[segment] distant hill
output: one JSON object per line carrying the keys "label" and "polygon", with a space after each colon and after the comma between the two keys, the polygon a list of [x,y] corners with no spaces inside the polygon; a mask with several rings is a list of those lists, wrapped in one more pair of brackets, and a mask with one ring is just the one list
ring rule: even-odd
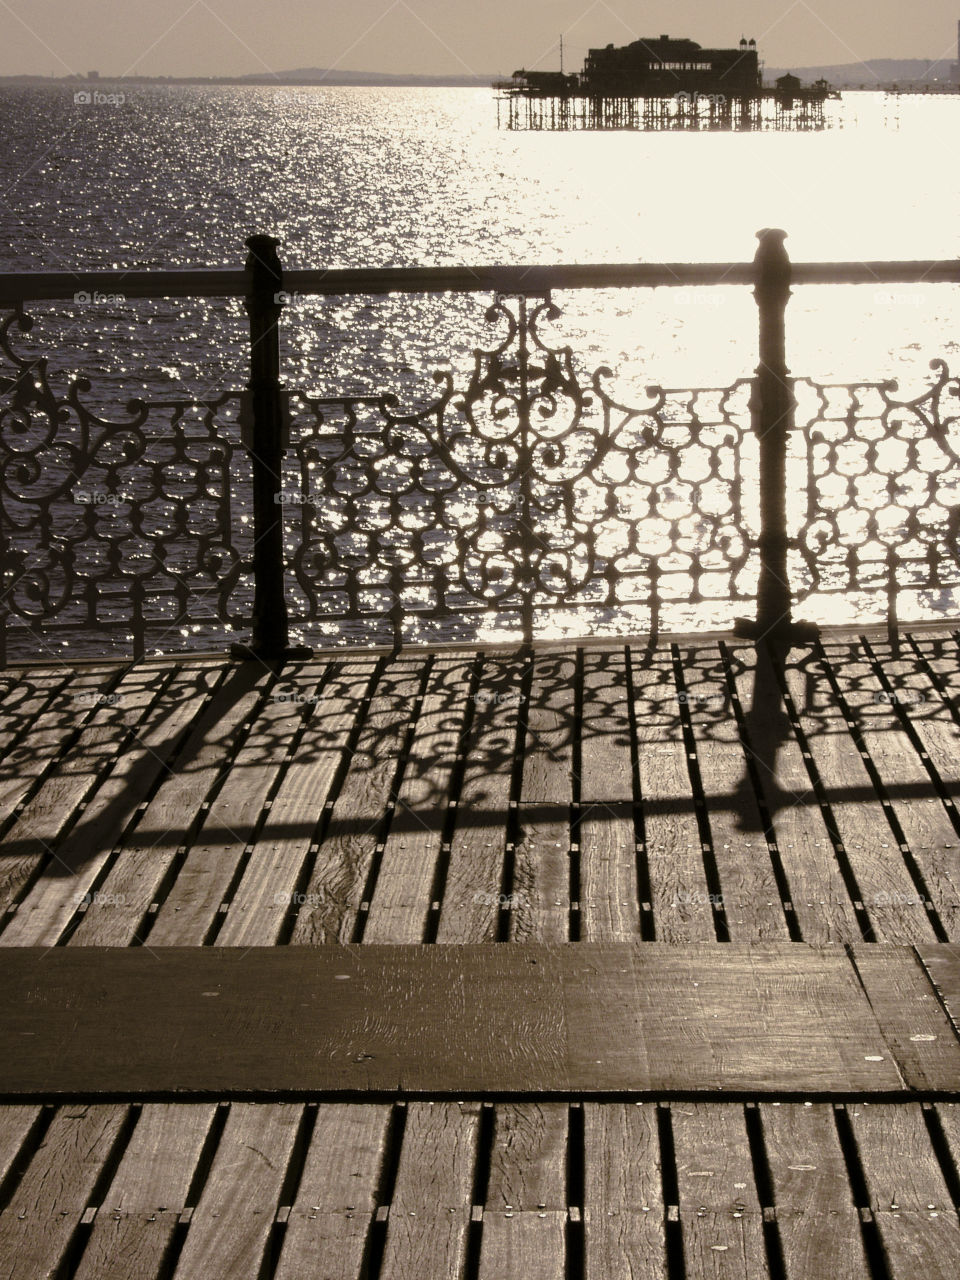
{"label": "distant hill", "polygon": [[822,78],[837,88],[910,81],[915,82],[951,81],[953,62],[947,58],[934,61],[923,59],[874,59],[862,63],[822,66],[798,66],[786,68],[764,68],[764,80],[770,83],[788,71],[809,82]]}
{"label": "distant hill", "polygon": [[473,87],[489,87],[496,77],[492,74],[486,75],[418,75],[317,68],[313,67],[283,71],[274,76],[255,74],[236,78],[236,83],[250,83],[323,84],[339,86],[359,85],[372,86]]}

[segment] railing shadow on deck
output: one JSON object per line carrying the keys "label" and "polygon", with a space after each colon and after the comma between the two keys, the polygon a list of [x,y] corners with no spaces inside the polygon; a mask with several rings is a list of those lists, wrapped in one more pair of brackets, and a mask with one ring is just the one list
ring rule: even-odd
{"label": "railing shadow on deck", "polygon": [[[615,809],[583,787],[584,760],[592,754],[622,763],[625,773],[602,794],[619,794],[639,824],[690,806],[694,788],[645,795],[639,760],[652,743],[672,745],[680,762],[718,750],[735,763],[724,790],[711,789],[709,815],[727,811],[742,832],[770,837],[782,810],[797,806],[876,801],[876,792],[862,783],[832,783],[829,797],[818,796],[810,779],[784,786],[778,755],[788,745],[797,749],[799,721],[807,742],[829,735],[852,747],[821,647],[790,658],[762,643],[572,650],[558,654],[518,651],[366,656],[322,662],[196,664],[135,664],[130,670],[140,682],[123,693],[122,667],[92,673],[91,689],[78,693],[64,670],[8,672],[0,688],[0,733],[6,750],[0,764],[1,900],[9,911],[42,879],[71,877],[109,850],[137,849],[179,861],[187,848],[257,850],[270,807],[265,804],[241,823],[211,806],[228,778],[235,795],[267,770],[279,789],[293,760],[302,775],[324,779],[291,819],[270,819],[269,841],[290,841],[302,851],[307,879],[314,862],[333,848],[340,876],[349,878],[387,837],[432,831],[438,847],[457,832],[487,830],[495,839],[521,841],[526,823],[567,821],[573,841],[585,813],[598,822]],[[958,656],[957,642],[942,640],[927,654],[896,658],[898,689],[921,681],[929,700],[898,701],[882,688],[887,658],[851,641],[834,649],[829,662],[844,675],[846,711],[851,723],[869,726],[877,712],[887,733],[925,718],[959,717],[957,707],[931,680],[930,658]],[[530,760],[537,754],[562,768],[569,780],[550,798],[530,789]],[[891,781],[886,795],[896,802],[931,795],[931,784]],[[784,702],[785,671],[802,680],[804,697]],[[187,722],[176,718],[185,697],[199,701]],[[231,712],[254,693],[256,702],[238,723]],[[73,781],[69,804],[55,778],[61,774]],[[352,802],[336,805],[349,774]],[[216,762],[198,790],[190,779]],[[131,699],[140,695],[144,714],[131,712]]]}
{"label": "railing shadow on deck", "polygon": [[[140,655],[251,629],[245,652],[262,657],[292,656],[288,632],[349,645],[473,641],[493,627],[522,644],[558,629],[580,636],[604,628],[655,638],[685,611],[726,605],[754,615],[740,624],[740,634],[805,644],[815,633],[792,618],[803,602],[845,596],[885,610],[894,636],[902,593],[948,593],[960,584],[960,433],[952,402],[960,390],[943,361],[934,361],[931,388],[916,399],[899,399],[894,381],[831,385],[789,375],[784,320],[791,290],[808,283],[960,282],[958,262],[791,264],[781,231],[767,229],[752,263],[283,271],[273,237],[252,236],[245,271],[59,273],[0,276],[0,305],[11,307],[0,333],[0,533],[3,570],[0,616],[3,653],[68,652],[75,638]],[[44,358],[19,354],[14,333],[32,327],[26,302],[121,290],[125,298],[243,297],[249,317],[251,372],[247,390],[195,401],[131,402],[121,420],[108,420],[87,408],[79,376],[58,394]],[[496,337],[477,351],[466,386],[438,373],[439,395],[426,406],[405,412],[394,395],[320,397],[283,387],[279,327],[292,297],[446,292],[493,293],[486,317]],[[621,404],[607,391],[605,367],[581,376],[570,348],[551,349],[540,331],[558,314],[550,298],[559,289],[751,285],[760,325],[756,373],[722,388],[649,388],[647,405]]]}

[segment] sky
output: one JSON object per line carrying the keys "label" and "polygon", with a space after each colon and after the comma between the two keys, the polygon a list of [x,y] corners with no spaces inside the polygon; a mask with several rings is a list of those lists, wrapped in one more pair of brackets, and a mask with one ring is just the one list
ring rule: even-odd
{"label": "sky", "polygon": [[840,64],[881,57],[955,59],[960,1],[932,0],[915,7],[896,0],[758,0],[720,5],[699,0],[666,0],[642,5],[617,0],[314,0],[0,0],[3,35],[0,75],[136,74],[181,76],[263,74],[305,67],[425,74],[507,74],[519,67],[557,69],[559,35],[564,33],[565,69],[578,69],[588,48],[664,33],[692,38],[705,47],[731,47],[743,36],[756,39],[764,62],[771,67]]}

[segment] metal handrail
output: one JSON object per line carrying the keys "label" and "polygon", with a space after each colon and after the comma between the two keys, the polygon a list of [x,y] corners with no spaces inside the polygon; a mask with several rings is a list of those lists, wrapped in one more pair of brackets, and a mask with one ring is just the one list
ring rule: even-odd
{"label": "metal handrail", "polygon": [[[284,269],[284,291],[305,296],[406,293],[485,292],[539,295],[555,290],[695,286],[754,286],[758,281],[756,262],[696,263],[637,263],[609,264],[497,265],[420,267]],[[246,297],[251,281],[247,270],[225,269],[121,270],[0,273],[0,305],[29,301],[73,299],[78,293],[108,293],[126,298],[210,297]],[[790,262],[790,285],[960,283],[960,260]]]}

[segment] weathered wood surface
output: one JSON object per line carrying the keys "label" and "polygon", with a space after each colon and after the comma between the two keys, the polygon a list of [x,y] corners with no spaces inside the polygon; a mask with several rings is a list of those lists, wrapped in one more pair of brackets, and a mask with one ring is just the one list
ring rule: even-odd
{"label": "weathered wood surface", "polygon": [[[178,1020],[198,1009],[191,1065],[229,1064],[204,1101],[0,1108],[0,1276],[56,1275],[61,1280],[232,1274],[353,1280],[428,1274],[519,1280],[557,1276],[767,1276],[767,1247],[776,1248],[787,1280],[952,1278],[960,1272],[960,1126],[954,1105],[878,1101],[959,1093],[960,952],[938,941],[957,937],[960,651],[955,637],[915,635],[893,651],[882,640],[831,642],[809,655],[794,650],[779,685],[740,643],[346,658],[251,670],[238,698],[235,666],[212,658],[45,670],[0,686],[0,883],[8,994],[32,989],[15,967],[25,945],[94,960],[105,943],[120,957],[190,947],[194,958],[300,942],[319,985],[328,943],[363,941],[340,951],[353,977],[330,979],[336,1089],[419,1092],[402,1055],[435,1071],[416,1102],[237,1103],[213,1112],[266,1048],[287,1071],[306,1050],[314,1025],[298,979],[253,979],[266,1001],[192,969],[193,997],[113,980],[85,987],[96,1013],[63,1025],[74,1094],[79,1057],[120,1050],[132,1027],[109,1028],[128,997],[162,1045],[152,1064],[173,1062]],[[411,1019],[403,968],[436,951],[416,980]],[[695,1079],[697,1100],[655,1103]],[[844,1097],[841,1107],[777,1098]],[[752,1112],[725,1095],[766,1099]],[[272,1068],[261,1100],[284,1082]],[[398,963],[376,968],[388,942]],[[518,962],[545,943],[538,966]],[[83,1050],[92,1025],[103,1044]],[[91,1097],[106,1083],[90,1069]]]}
{"label": "weathered wood surface", "polygon": [[200,1198],[193,1215],[176,1271],[177,1280],[208,1280],[215,1275],[258,1275],[279,1206],[285,1175],[301,1121],[302,1107],[295,1105],[234,1104],[231,1110]]}
{"label": "weathered wood surface", "polygon": [[319,1263],[330,1280],[353,1280],[361,1274],[366,1241],[378,1204],[378,1193],[387,1151],[390,1119],[390,1106],[375,1104],[320,1104],[313,1128],[303,1170],[289,1214],[275,1280],[299,1280],[314,1273]]}
{"label": "weathered wood surface", "polygon": [[119,1165],[96,1216],[74,1280],[125,1280],[132,1276],[148,1278],[160,1275],[179,1221],[186,1207],[191,1181],[216,1110],[212,1104],[150,1104],[142,1110]]}
{"label": "weathered wood surface", "polygon": [[60,1109],[51,1122],[42,1145],[34,1156],[0,1217],[0,1276],[5,1280],[43,1280],[56,1274],[94,1194],[100,1171],[121,1136],[128,1109],[122,1105],[102,1104],[91,1106],[71,1106]]}
{"label": "weathered wood surface", "polygon": [[813,653],[793,652],[780,680],[750,646],[709,644],[539,653],[489,652],[355,658],[290,664],[278,675],[205,658],[82,667],[65,683],[60,669],[39,669],[25,693],[0,699],[0,742],[11,745],[0,769],[0,823],[6,821],[0,887],[6,945],[140,945],[259,945],[359,940],[490,942],[549,936],[556,940],[758,940],[925,942],[953,937],[960,898],[960,772],[952,756],[960,727],[956,641],[921,637],[894,654],[878,642],[831,641]]}
{"label": "weathered wood surface", "polygon": [[[283,1091],[535,1092],[786,1091],[909,1093],[911,1080],[946,1074],[959,1045],[936,1045],[925,1075],[918,1075],[916,1045],[902,1045],[910,1011],[878,1018],[845,953],[791,944],[703,944],[691,950],[659,944],[516,944],[508,946],[342,946],[315,948],[199,949],[19,948],[8,951],[7,981],[0,995],[0,1030],[20,1050],[0,1064],[0,1093],[111,1092],[130,1096],[181,1091],[243,1095]],[[902,962],[913,969],[913,954],[904,948]]]}

